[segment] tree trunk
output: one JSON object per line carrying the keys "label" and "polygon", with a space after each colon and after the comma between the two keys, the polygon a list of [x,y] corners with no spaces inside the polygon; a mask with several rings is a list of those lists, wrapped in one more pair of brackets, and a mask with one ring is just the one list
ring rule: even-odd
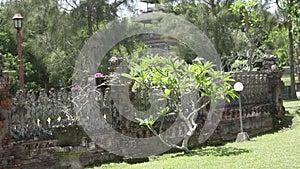
{"label": "tree trunk", "polygon": [[291,85],[291,89],[290,93],[291,99],[293,99],[297,98],[295,88],[295,82],[294,65],[293,48],[293,36],[292,29],[292,25],[291,21],[288,25],[288,29],[289,33],[288,31],[289,41],[289,50],[290,66],[290,77]]}
{"label": "tree trunk", "polygon": [[91,37],[93,33],[92,30],[92,7],[91,0],[87,0],[87,20],[88,26],[87,24],[88,28],[88,37]]}
{"label": "tree trunk", "polygon": [[185,153],[190,153],[190,151],[188,147],[188,143],[191,137],[194,133],[196,131],[188,131],[188,132],[184,138],[182,142],[182,147]]}
{"label": "tree trunk", "polygon": [[[246,55],[247,57],[247,66],[246,70],[249,71],[251,71],[253,68],[253,63],[254,65],[253,60],[253,55],[256,47],[254,42],[251,42],[250,50],[249,48]],[[249,39],[249,41],[252,41],[252,39]]]}

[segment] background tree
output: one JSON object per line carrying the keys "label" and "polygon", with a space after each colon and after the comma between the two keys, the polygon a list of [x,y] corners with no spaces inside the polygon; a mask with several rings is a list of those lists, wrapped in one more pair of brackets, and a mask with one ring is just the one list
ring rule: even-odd
{"label": "background tree", "polygon": [[294,45],[294,35],[293,31],[299,29],[293,24],[296,24],[299,18],[299,10],[300,2],[297,0],[276,0],[277,5],[280,10],[278,10],[282,13],[284,21],[284,25],[287,27],[289,42],[289,56],[290,64],[289,62],[290,69],[290,73],[291,89],[290,94],[291,98],[297,98],[295,88],[295,80],[294,61],[294,49],[293,51]]}
{"label": "background tree", "polygon": [[[236,45],[233,39],[234,39],[232,31],[236,29],[236,25],[232,23],[238,22],[239,18],[235,16],[232,12],[228,10],[233,1],[226,1],[212,0],[210,1],[176,1],[176,3],[173,1],[164,1],[163,6],[163,10],[167,12],[182,16],[198,27],[201,30],[211,39],[217,51],[220,55],[220,57],[229,56],[234,49]],[[180,53],[187,58],[187,55],[192,55],[189,57],[195,57],[195,55],[188,50],[186,46],[181,46]],[[187,50],[189,52],[183,52]]]}
{"label": "background tree", "polygon": [[[121,18],[118,15],[121,8],[126,8],[130,12],[135,12],[134,4],[132,0],[101,1],[95,0],[82,1],[72,0],[47,0],[43,1],[35,0],[24,1],[7,1],[0,5],[0,34],[2,49],[1,53],[16,56],[16,48],[15,29],[13,28],[11,19],[15,12],[20,12],[24,17],[24,26],[22,30],[23,51],[24,59],[32,65],[32,71],[31,75],[25,77],[25,82],[35,82],[36,86],[46,88],[71,85],[73,74],[74,63],[83,45],[90,36],[112,20]],[[284,17],[279,18],[280,20],[274,20],[274,14],[267,12],[267,1],[252,1],[258,3],[251,8],[251,15],[257,13],[259,23],[255,17],[249,18],[249,31],[254,39],[249,40],[244,29],[243,17],[239,12],[237,16],[229,9],[236,1],[205,0],[201,1],[187,0],[177,0],[175,1],[165,0],[159,8],[167,12],[182,16],[200,28],[213,42],[224,63],[228,63],[227,71],[237,68],[242,67],[246,56],[245,48],[251,49],[251,45],[256,47],[252,56],[261,55],[268,48],[274,49],[273,54],[280,54],[278,61],[279,65],[284,65],[285,38],[281,40],[280,37],[284,37],[284,33],[276,34],[287,29],[281,26],[277,30],[272,28],[284,19]],[[137,41],[138,37],[124,40],[113,48],[108,54],[107,59],[113,55],[129,55],[133,49],[143,47],[141,42]],[[183,43],[178,47],[179,55],[190,63],[197,56]],[[297,27],[296,23],[298,13],[295,7],[291,8],[290,16],[293,20],[293,31],[295,36]],[[107,61],[103,61],[103,65],[100,69],[104,71],[107,67]],[[256,35],[261,36],[260,40],[255,40]],[[283,10],[280,14],[288,15]],[[279,4],[283,5],[286,0]]]}
{"label": "background tree", "polygon": [[[221,1],[217,0],[199,1],[180,1],[164,1],[162,9],[167,12],[175,13],[177,15],[181,15],[191,22],[199,27],[213,42],[224,64],[225,71],[230,71],[236,69],[240,69],[245,68],[248,64],[244,64],[244,60],[248,60],[250,67],[253,66],[253,62],[255,62],[256,57],[263,54],[266,49],[264,48],[262,43],[264,40],[269,38],[269,34],[277,22],[275,15],[268,11],[269,5],[269,1],[249,1],[246,3],[242,3],[242,1]],[[192,53],[184,44],[179,47],[179,53],[189,60],[195,57],[195,53]],[[248,59],[251,54],[251,61]],[[245,51],[245,47],[250,50]],[[247,16],[246,20],[243,16]],[[250,15],[250,18],[245,14]]]}
{"label": "background tree", "polygon": [[244,2],[240,0],[237,0],[230,8],[233,12],[233,13],[238,15],[242,18],[241,21],[241,27],[245,33],[246,36],[250,44],[250,48],[247,51],[247,70],[252,70],[256,59],[254,56],[255,51],[261,44],[261,42],[264,36],[266,36],[275,24],[274,20],[272,15],[266,11],[266,5],[262,4],[261,4],[256,0],[252,0]]}
{"label": "background tree", "polygon": [[[87,1],[65,0],[48,0],[44,1],[34,0],[29,1],[11,1],[1,4],[1,25],[1,31],[6,37],[1,38],[4,48],[2,54],[11,53],[16,56],[15,28],[14,30],[11,19],[15,12],[20,12],[24,18],[23,22],[24,24],[22,31],[22,39],[23,55],[24,59],[31,63],[33,72],[30,76],[25,76],[25,82],[29,83],[34,82],[39,86],[45,88],[64,86],[71,85],[75,61],[85,41],[95,32],[103,27],[107,23],[112,20],[117,19],[117,11],[121,5],[130,7],[130,1],[101,1],[91,0]],[[90,2],[90,8],[87,8],[87,2]],[[128,43],[122,43],[124,45],[132,46]]]}

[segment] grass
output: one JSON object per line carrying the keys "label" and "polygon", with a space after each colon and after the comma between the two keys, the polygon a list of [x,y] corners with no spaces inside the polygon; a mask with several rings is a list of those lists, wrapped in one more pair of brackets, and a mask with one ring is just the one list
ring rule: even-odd
{"label": "grass", "polygon": [[209,146],[194,150],[193,150],[191,154],[175,153],[171,154],[167,154],[153,158],[148,162],[136,164],[118,163],[112,163],[103,165],[100,167],[94,167],[97,169],[103,168],[142,169],[179,169],[184,168],[199,169],[203,168],[212,169],[216,168],[219,169],[226,168],[241,169],[256,168],[260,169],[271,168],[290,168],[288,169],[296,168],[300,168],[300,100],[296,100],[292,101],[285,101],[284,104],[286,108],[289,112],[284,121],[288,126],[287,127],[275,132],[252,138],[249,142],[236,143],[234,142],[226,144],[222,146]]}
{"label": "grass", "polygon": [[281,79],[284,83],[285,86],[290,86],[290,77],[288,76],[283,76]]}
{"label": "grass", "polygon": [[[285,86],[290,86],[291,84],[290,80],[290,76],[283,76],[281,79],[284,83]],[[296,74],[295,76],[295,82],[297,83],[298,82],[298,78]]]}

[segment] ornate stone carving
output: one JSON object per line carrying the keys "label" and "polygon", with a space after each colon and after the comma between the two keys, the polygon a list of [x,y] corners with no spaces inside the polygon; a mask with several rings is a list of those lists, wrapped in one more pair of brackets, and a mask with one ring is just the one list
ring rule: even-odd
{"label": "ornate stone carving", "polygon": [[[70,91],[64,88],[59,90],[51,89],[47,91],[43,89],[38,92],[28,91],[26,98],[19,91],[16,95],[11,110],[11,123],[10,130],[14,137],[22,139],[36,137],[40,138],[51,137],[54,129],[58,127],[62,128],[69,126],[77,125],[78,119],[82,124],[89,125],[87,128],[91,129],[99,123],[99,118],[104,118],[110,126],[124,134],[129,133],[137,135],[133,133],[142,133],[135,126],[139,124],[130,121],[122,116],[115,107],[111,95],[111,90],[109,85],[105,85],[105,88],[98,88],[98,92],[90,88],[83,88],[81,87],[75,88]],[[282,90],[282,84],[277,72],[269,72],[263,71],[261,72],[238,72],[231,74],[234,79],[243,83],[245,87],[242,93],[243,118],[250,118],[266,116],[273,112],[273,108],[276,107],[276,117],[282,117],[284,113],[280,94]],[[237,120],[239,116],[237,99],[231,99],[231,103],[226,103],[224,112],[222,116],[224,121],[229,122]],[[131,93],[130,98],[136,109],[147,110],[149,95],[144,92],[139,91]],[[98,104],[101,114],[94,116],[89,112],[93,111],[88,104]],[[111,60],[111,70],[115,70],[117,66],[123,59],[116,57]],[[177,116],[171,116],[165,119],[166,128],[174,122]],[[202,110],[198,118],[200,125],[205,121],[207,113]],[[92,93],[95,97],[95,103],[85,103]],[[83,103],[84,107],[78,107],[79,103]],[[185,103],[192,99],[187,97]],[[190,107],[186,107],[186,111],[190,111]],[[109,77],[104,80],[109,80]]]}

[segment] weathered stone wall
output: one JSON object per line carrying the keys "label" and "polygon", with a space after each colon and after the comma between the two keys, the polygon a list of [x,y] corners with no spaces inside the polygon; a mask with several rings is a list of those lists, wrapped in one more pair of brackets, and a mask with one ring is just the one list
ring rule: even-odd
{"label": "weathered stone wall", "polygon": [[1,145],[0,154],[0,169],[14,168],[31,169],[56,169],[65,168],[63,169],[72,168],[83,168],[83,166],[102,163],[112,161],[117,161],[121,159],[121,158],[113,154],[108,153],[102,149],[90,148],[92,147],[87,148],[85,145],[77,146],[60,146],[57,140],[28,140],[18,141],[14,140],[12,136],[6,135],[2,141]]}
{"label": "weathered stone wall", "polygon": [[[74,111],[74,103],[84,101],[85,97],[72,97],[71,93],[64,89],[60,90],[53,90],[48,91],[42,90],[37,93],[29,91],[25,98],[21,93],[17,93],[11,109],[1,109],[1,115],[8,117],[5,121],[8,126],[0,148],[0,168],[81,168],[86,165],[98,163],[102,163],[115,160],[122,160],[122,158],[107,152],[100,147],[102,145],[95,145],[78,124],[78,117],[83,115],[79,112]],[[283,85],[280,72],[242,72],[231,74],[236,81],[241,81],[245,87],[242,93],[243,116],[244,130],[251,136],[266,132],[272,130],[276,119],[284,116],[284,109],[282,105],[281,93]],[[113,103],[109,95],[109,87],[100,91],[98,99],[104,101],[100,104],[103,114],[103,118],[116,130],[123,134],[133,137],[143,138],[152,136],[152,134],[146,127],[142,127],[137,123],[132,122],[120,115],[118,111],[113,107]],[[214,133],[208,140],[206,144],[216,144],[235,139],[238,132],[240,132],[238,101],[235,99],[225,105],[225,109],[221,111],[222,119]],[[200,113],[197,122],[199,127],[190,142],[190,146],[199,146],[197,138],[205,121],[205,111]],[[176,137],[184,134],[184,125],[177,125],[168,135]],[[164,128],[168,128],[174,121],[174,118],[170,118],[166,120]],[[115,145],[120,144],[120,140],[105,140],[108,144]],[[7,93],[2,94],[9,98]],[[133,146],[139,144],[133,143]]]}

